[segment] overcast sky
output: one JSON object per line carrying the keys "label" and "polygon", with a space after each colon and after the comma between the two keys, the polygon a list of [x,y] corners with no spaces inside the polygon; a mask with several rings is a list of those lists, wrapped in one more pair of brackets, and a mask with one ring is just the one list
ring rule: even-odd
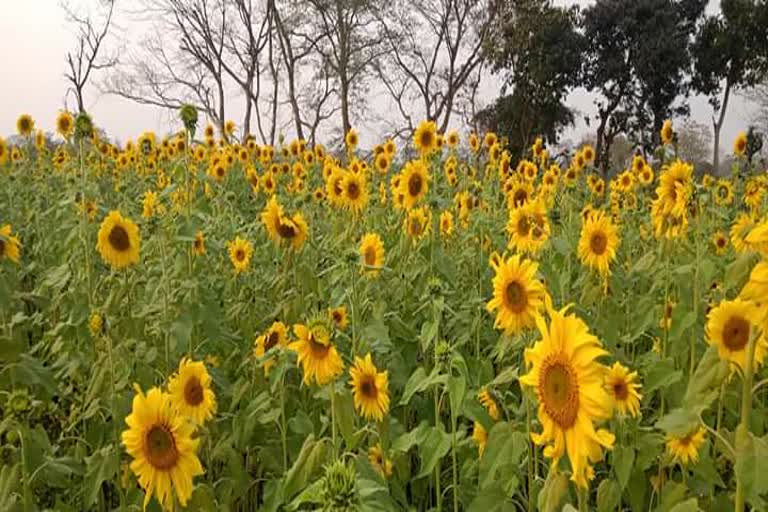
{"label": "overcast sky", "polygon": [[[0,88],[0,134],[9,135],[15,131],[15,120],[20,113],[30,113],[39,127],[51,132],[56,114],[65,104],[66,82],[64,78],[66,50],[75,44],[75,35],[67,24],[58,0],[0,0],[3,4],[3,15],[0,19],[0,32],[6,41],[16,42],[3,54],[3,75]],[[86,108],[93,116],[98,126],[103,127],[110,135],[122,140],[133,137],[146,130],[164,133],[178,126],[171,124],[168,112],[150,107],[142,106],[109,95],[102,95],[92,86],[86,90]],[[745,128],[750,119],[750,108],[746,101],[738,98],[729,106],[723,131],[723,148],[729,148],[731,141],[739,131]],[[575,91],[569,96],[568,103],[581,113],[576,127],[566,133],[566,137],[576,141],[587,131],[582,119],[583,115],[593,113],[592,97],[584,91]],[[691,103],[693,119],[711,126],[711,109],[704,98],[692,98]],[[495,80],[491,77],[484,88],[489,102],[498,92]],[[587,4],[588,0],[555,0],[560,5]],[[74,98],[70,96],[66,105],[74,111]],[[712,2],[710,9],[716,9],[717,2]],[[241,115],[235,115],[234,119],[239,122]],[[116,18],[119,24],[122,13]],[[93,0],[80,0],[86,3]]]}

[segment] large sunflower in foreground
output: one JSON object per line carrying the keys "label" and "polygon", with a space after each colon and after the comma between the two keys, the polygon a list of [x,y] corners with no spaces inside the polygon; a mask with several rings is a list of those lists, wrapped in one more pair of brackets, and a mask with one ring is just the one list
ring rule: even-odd
{"label": "large sunflower in foreground", "polygon": [[381,267],[383,267],[385,259],[385,252],[384,245],[378,234],[374,233],[368,233],[362,237],[359,250],[363,267],[363,271],[367,276],[372,277],[377,276]]}
{"label": "large sunflower in foreground", "polygon": [[122,432],[122,443],[133,460],[130,464],[130,468],[137,477],[139,484],[145,491],[144,509],[154,494],[165,510],[173,510],[175,501],[185,506],[193,491],[193,479],[204,472],[196,453],[199,443],[199,439],[193,439],[194,425],[184,417],[176,413],[171,396],[154,387],[146,395],[138,389],[133,401],[131,414],[125,418],[129,429]]}
{"label": "large sunflower in foreground", "polygon": [[543,285],[536,277],[538,269],[538,264],[532,261],[521,259],[520,255],[515,255],[505,261],[501,261],[495,269],[495,275],[492,281],[494,290],[493,298],[487,303],[487,309],[490,313],[496,310],[495,328],[503,330],[510,335],[516,334],[535,325],[535,319],[540,316],[541,311],[549,300],[547,293]]}
{"label": "large sunflower in foreground", "polygon": [[238,274],[247,270],[249,266],[253,253],[253,247],[249,240],[242,239],[239,236],[227,243],[229,255],[231,261],[236,273]]}
{"label": "large sunflower in foreground", "polygon": [[[287,344],[287,327],[283,322],[275,321],[264,334],[257,337],[254,344],[254,357],[260,359],[272,349],[276,347],[285,347]],[[270,369],[275,363],[274,359],[270,358],[262,363],[265,374],[268,375]]]}
{"label": "large sunflower in foreground", "polygon": [[[765,316],[765,310],[750,302],[738,298],[731,301],[724,301],[709,312],[706,327],[706,336],[709,344],[717,347],[720,358],[731,362],[739,367],[742,371],[745,369],[748,343],[763,323]],[[761,335],[755,342],[754,361],[757,365],[762,364],[768,345],[765,336]]]}
{"label": "large sunflower in foreground", "polygon": [[20,248],[21,246],[17,237],[13,236],[11,225],[7,224],[0,228],[0,259],[8,259],[15,263],[19,263]]}
{"label": "large sunflower in foreground", "polygon": [[578,246],[578,255],[583,264],[596,270],[605,277],[610,274],[610,264],[616,259],[616,253],[619,243],[618,229],[604,212],[598,210],[590,214],[583,225]]}
{"label": "large sunflower in foreground", "polygon": [[168,386],[169,392],[177,411],[184,416],[193,419],[197,424],[201,424],[212,417],[216,410],[216,398],[211,386],[211,378],[203,362],[195,362],[185,357],[180,361],[178,372],[170,378]]}
{"label": "large sunflower in foreground", "polygon": [[398,189],[398,193],[402,195],[403,199],[403,203],[406,209],[411,209],[427,194],[428,190],[429,172],[427,167],[421,160],[416,160],[406,163],[401,173]]}
{"label": "large sunflower in foreground", "polygon": [[370,420],[382,421],[389,410],[390,402],[388,384],[388,371],[379,372],[373,362],[370,353],[363,358],[356,356],[354,364],[350,369],[350,384],[353,390],[353,396],[355,407],[364,418]]}
{"label": "large sunflower in foreground", "polygon": [[635,417],[639,414],[641,395],[638,391],[640,384],[636,381],[638,376],[637,372],[630,372],[629,369],[617,362],[608,369],[605,378],[605,384],[608,391],[614,400],[615,409],[622,415],[630,415]]}
{"label": "large sunflower in foreground", "polygon": [[140,248],[140,238],[138,226],[130,219],[121,215],[119,211],[111,211],[103,221],[98,233],[97,248],[103,260],[114,268],[120,269],[139,262]]}
{"label": "large sunflower in foreground", "polygon": [[604,386],[604,367],[595,359],[607,354],[596,337],[590,333],[586,324],[574,315],[565,315],[566,308],[560,311],[550,311],[551,321],[548,327],[542,317],[537,318],[537,325],[542,337],[533,347],[525,350],[525,359],[530,371],[519,379],[521,383],[534,389],[539,401],[538,416],[543,428],[542,434],[530,434],[536,445],[546,445],[544,456],[554,459],[554,463],[567,452],[572,470],[571,478],[579,487],[586,488],[589,480],[593,475],[591,464],[602,459],[602,448],[612,449],[615,437],[605,429],[596,429],[594,423],[609,418],[612,412],[612,401]]}
{"label": "large sunflower in foreground", "polygon": [[336,379],[343,371],[344,364],[336,348],[330,340],[330,328],[322,321],[315,320],[308,325],[298,324],[293,326],[294,333],[299,339],[287,346],[298,354],[298,364],[302,366],[304,375],[303,380],[304,384],[308,385],[314,382],[321,386],[329,383]]}

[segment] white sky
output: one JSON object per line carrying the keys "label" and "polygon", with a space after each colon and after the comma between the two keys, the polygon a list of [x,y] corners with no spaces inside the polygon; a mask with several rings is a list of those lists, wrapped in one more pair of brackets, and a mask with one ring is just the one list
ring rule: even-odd
{"label": "white sky", "polygon": [[[64,78],[66,51],[75,44],[75,35],[67,24],[58,0],[1,0],[3,15],[0,19],[0,32],[11,44],[3,56],[3,67],[6,71],[0,81],[0,134],[10,135],[15,132],[15,119],[22,113],[30,113],[39,127],[52,132],[56,112],[64,107],[67,84]],[[92,114],[97,125],[105,129],[111,136],[124,140],[147,130],[163,133],[178,127],[170,124],[169,112],[150,107],[137,105],[117,97],[101,95],[94,86],[89,86],[85,92],[87,110]],[[750,108],[746,101],[737,97],[729,107],[722,136],[722,147],[729,148],[732,140],[749,122]],[[576,127],[566,133],[566,137],[576,141],[584,135],[587,129],[582,120],[584,114],[593,113],[592,96],[584,91],[575,91],[568,97],[568,103],[580,112]],[[711,110],[705,98],[691,98],[692,119],[711,127]],[[486,102],[491,101],[499,91],[493,84],[497,81],[491,77],[484,88],[487,92]],[[587,4],[588,0],[554,0],[560,5]],[[241,115],[230,107],[231,117],[239,123]],[[67,106],[74,111],[74,98],[69,96]],[[717,2],[712,1],[710,9],[716,9]],[[80,0],[93,3],[97,0]],[[122,23],[118,14],[117,23]]]}

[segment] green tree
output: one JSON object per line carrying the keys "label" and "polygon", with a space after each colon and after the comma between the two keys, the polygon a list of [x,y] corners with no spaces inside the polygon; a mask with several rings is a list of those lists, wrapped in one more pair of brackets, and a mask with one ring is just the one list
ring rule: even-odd
{"label": "green tree", "polygon": [[758,83],[768,72],[768,0],[722,0],[720,13],[706,18],[699,31],[693,47],[694,70],[693,85],[696,91],[707,96],[713,109],[712,123],[714,139],[713,164],[716,172],[719,166],[720,131],[725,117],[731,94],[738,89],[751,87]]}

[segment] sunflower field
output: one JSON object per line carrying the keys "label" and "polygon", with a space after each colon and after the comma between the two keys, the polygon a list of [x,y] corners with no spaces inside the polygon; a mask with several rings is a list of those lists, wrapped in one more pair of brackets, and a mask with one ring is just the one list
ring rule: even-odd
{"label": "sunflower field", "polygon": [[363,152],[354,129],[336,151],[295,139],[271,147],[234,137],[234,123],[222,133],[199,125],[195,108],[183,107],[175,134],[162,138],[147,132],[119,147],[100,137],[87,114],[60,113],[55,122],[58,138],[48,143],[30,116],[19,117],[14,145],[0,141],[0,510],[477,511],[627,511],[766,510],[768,506],[768,373],[762,366],[768,347],[768,221],[765,216],[767,176],[747,161],[743,134],[733,143],[734,163],[728,177],[696,176],[692,165],[677,158],[674,126],[665,122],[661,146],[605,176],[594,169],[595,150],[587,145],[566,159],[552,157],[540,138],[517,163],[496,134],[438,134],[434,123],[424,121],[401,148],[391,139]]}

